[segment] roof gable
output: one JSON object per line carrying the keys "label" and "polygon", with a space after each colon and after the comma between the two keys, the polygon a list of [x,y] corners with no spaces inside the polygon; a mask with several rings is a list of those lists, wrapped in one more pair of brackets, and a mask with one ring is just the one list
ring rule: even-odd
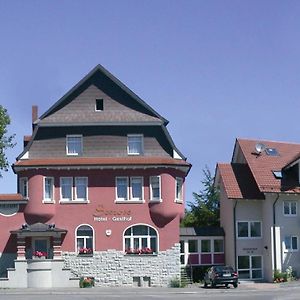
{"label": "roof gable", "polygon": [[[145,102],[102,66],[98,65],[92,70],[68,92],[43,114],[36,122],[43,126],[57,124],[99,123],[123,123],[144,123],[154,123],[167,125],[168,121],[161,116]],[[104,105],[104,111],[100,112],[95,111],[95,99],[103,99]]]}

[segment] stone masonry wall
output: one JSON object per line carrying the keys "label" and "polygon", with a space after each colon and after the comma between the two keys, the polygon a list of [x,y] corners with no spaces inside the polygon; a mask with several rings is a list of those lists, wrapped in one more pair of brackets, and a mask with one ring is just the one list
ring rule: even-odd
{"label": "stone masonry wall", "polygon": [[159,252],[157,255],[126,255],[123,251],[110,250],[99,252],[94,252],[93,256],[85,256],[70,252],[63,252],[63,258],[65,262],[64,268],[70,268],[72,273],[76,276],[91,276],[95,278],[95,286],[168,286],[171,280],[175,278],[180,278],[180,244],[176,244],[171,249]]}

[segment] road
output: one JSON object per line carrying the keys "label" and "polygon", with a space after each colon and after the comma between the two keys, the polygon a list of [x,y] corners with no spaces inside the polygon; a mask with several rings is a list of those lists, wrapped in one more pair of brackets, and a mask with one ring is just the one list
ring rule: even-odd
{"label": "road", "polygon": [[237,300],[241,299],[250,300],[272,299],[281,300],[300,300],[300,282],[294,282],[285,284],[267,284],[263,283],[249,284],[241,284],[237,289],[231,288],[227,289],[222,287],[214,289],[209,288],[205,289],[201,287],[183,288],[176,289],[176,288],[110,288],[70,289],[6,289],[0,290],[0,299],[11,300],[72,300],[95,300],[99,299],[104,300],[115,299],[134,300],[138,299],[149,300],[161,299],[168,300],[173,300],[182,299],[186,300],[201,299],[212,299]]}

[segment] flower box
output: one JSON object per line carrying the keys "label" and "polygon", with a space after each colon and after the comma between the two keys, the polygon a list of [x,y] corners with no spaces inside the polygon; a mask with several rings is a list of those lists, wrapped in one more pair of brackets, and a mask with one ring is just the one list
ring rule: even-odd
{"label": "flower box", "polygon": [[47,253],[45,252],[39,251],[35,251],[33,254],[33,258],[44,259],[47,257]]}
{"label": "flower box", "polygon": [[89,288],[94,287],[95,283],[94,277],[81,277],[79,283],[79,287],[82,288]]}
{"label": "flower box", "polygon": [[154,253],[152,249],[150,248],[145,248],[137,249],[129,248],[131,249],[126,249],[125,252],[126,254],[137,255],[141,255],[152,254]]}
{"label": "flower box", "polygon": [[78,252],[79,255],[87,255],[89,256],[93,254],[93,250],[90,248],[80,248]]}

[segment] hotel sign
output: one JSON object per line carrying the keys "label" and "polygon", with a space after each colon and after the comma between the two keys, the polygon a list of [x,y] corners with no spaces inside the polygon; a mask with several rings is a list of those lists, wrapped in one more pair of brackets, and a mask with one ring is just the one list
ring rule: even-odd
{"label": "hotel sign", "polygon": [[132,221],[131,210],[113,210],[105,209],[103,205],[98,205],[93,215],[94,219],[94,221],[101,222],[113,221],[114,222],[127,222]]}

